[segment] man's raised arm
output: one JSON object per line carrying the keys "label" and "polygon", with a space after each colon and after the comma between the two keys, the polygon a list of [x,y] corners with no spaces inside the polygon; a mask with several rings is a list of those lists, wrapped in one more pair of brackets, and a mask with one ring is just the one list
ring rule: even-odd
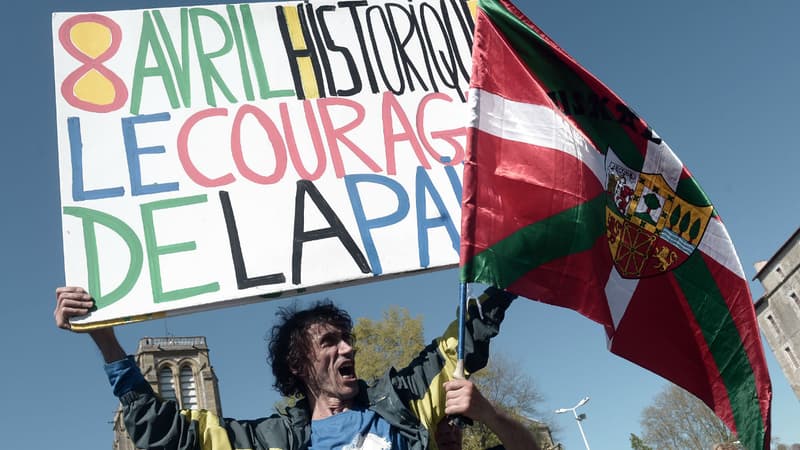
{"label": "man's raised arm", "polygon": [[[60,287],[56,289],[56,306],[54,312],[54,316],[56,324],[60,329],[71,330],[70,318],[86,315],[94,304],[94,302],[89,293],[84,289],[80,287]],[[100,351],[106,363],[121,360],[125,358],[126,354],[116,338],[112,327],[107,327],[93,330],[88,332]]]}

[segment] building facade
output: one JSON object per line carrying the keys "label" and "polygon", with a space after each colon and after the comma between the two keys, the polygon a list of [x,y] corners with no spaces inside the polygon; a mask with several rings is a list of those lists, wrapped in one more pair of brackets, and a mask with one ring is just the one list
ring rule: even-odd
{"label": "building facade", "polygon": [[[182,409],[208,409],[220,418],[222,414],[217,378],[211,365],[205,337],[146,337],[141,339],[138,345],[135,359],[145,379],[162,398],[176,400]],[[116,450],[134,450],[135,446],[131,442],[121,418],[121,411],[118,409],[114,417],[114,440],[112,448]]]}
{"label": "building facade", "polygon": [[759,324],[762,331],[796,396],[800,399],[800,227],[768,261],[762,261],[755,264],[757,273],[754,279],[758,279],[764,288],[765,293],[755,304]]}

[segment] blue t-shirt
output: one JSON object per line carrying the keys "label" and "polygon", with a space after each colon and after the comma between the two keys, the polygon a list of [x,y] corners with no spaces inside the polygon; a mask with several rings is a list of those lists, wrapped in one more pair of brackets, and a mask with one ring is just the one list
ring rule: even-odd
{"label": "blue t-shirt", "polygon": [[398,435],[388,422],[372,410],[363,410],[351,409],[323,419],[312,420],[311,427],[311,443],[308,450],[406,450],[405,439]]}

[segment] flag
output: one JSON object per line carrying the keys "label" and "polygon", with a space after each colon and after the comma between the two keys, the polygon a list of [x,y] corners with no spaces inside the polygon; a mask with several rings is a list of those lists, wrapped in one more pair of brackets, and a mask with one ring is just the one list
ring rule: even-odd
{"label": "flag", "polygon": [[749,449],[769,449],[771,386],[751,297],[745,275],[723,222],[700,186],[667,144],[620,98],[573,59],[507,0],[478,0],[470,93],[471,117],[464,170],[460,281],[492,284],[529,298],[575,310],[605,326],[610,351],[658,374],[689,391],[709,405]]}

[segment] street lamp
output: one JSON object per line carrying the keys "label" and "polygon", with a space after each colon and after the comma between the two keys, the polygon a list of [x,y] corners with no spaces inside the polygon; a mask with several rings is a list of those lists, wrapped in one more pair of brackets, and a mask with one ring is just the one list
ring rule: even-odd
{"label": "street lamp", "polygon": [[586,450],[590,450],[590,448],[586,437],[580,422],[586,418],[586,414],[577,414],[575,410],[589,401],[589,397],[587,396],[582,399],[572,408],[562,408],[555,410],[555,414],[559,414],[571,411],[573,414],[577,423],[586,448]]}

